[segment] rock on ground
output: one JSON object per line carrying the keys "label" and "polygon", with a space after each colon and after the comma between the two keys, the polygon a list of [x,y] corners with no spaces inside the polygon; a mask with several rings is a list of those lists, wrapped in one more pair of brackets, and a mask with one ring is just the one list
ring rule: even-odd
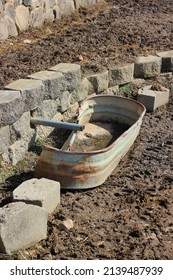
{"label": "rock on ground", "polygon": [[6,253],[10,254],[15,251],[21,249],[27,248],[37,243],[41,240],[47,238],[47,212],[40,207],[19,202],[20,203],[12,203],[7,205],[0,209],[0,250],[2,253]]}

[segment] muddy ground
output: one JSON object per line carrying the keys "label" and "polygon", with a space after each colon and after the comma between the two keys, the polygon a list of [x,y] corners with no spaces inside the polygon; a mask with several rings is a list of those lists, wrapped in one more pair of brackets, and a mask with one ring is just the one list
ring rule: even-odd
{"label": "muddy ground", "polygon": [[[50,216],[48,224],[48,238],[32,248],[18,252],[11,256],[1,254],[0,259],[169,259],[173,259],[173,127],[173,78],[161,84],[170,88],[171,92],[169,104],[153,113],[146,113],[140,134],[131,150],[104,184],[96,188],[83,191],[61,191],[61,206]],[[113,64],[134,61],[135,57],[141,54],[152,54],[159,50],[169,50],[173,48],[173,7],[172,0],[142,1],[109,0],[105,5],[94,8],[82,9],[70,17],[65,18],[51,26],[46,26],[41,30],[27,32],[14,39],[10,39],[0,45],[0,88],[17,78],[23,78],[32,73],[43,70],[60,62],[71,62],[80,63],[84,74],[90,71],[99,71],[105,67],[109,68]],[[24,165],[20,164],[15,168],[13,175],[0,183],[1,193],[1,206],[10,201],[10,192],[23,181],[32,177],[37,155],[33,156],[28,155]],[[73,219],[74,227],[66,231],[61,225],[62,221],[68,219]],[[30,44],[23,43],[25,39],[31,40]]]}

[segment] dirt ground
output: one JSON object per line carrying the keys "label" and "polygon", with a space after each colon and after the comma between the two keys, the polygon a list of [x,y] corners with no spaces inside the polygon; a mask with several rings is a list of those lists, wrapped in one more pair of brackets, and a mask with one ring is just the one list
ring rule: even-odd
{"label": "dirt ground", "polygon": [[[143,259],[173,259],[173,128],[173,78],[161,84],[170,88],[170,101],[168,105],[145,115],[140,134],[131,150],[104,184],[99,187],[83,191],[61,191],[61,206],[49,217],[48,228],[48,238],[32,248],[27,250],[22,250],[11,256],[0,254],[0,259]],[[135,0],[108,0],[107,4],[99,5],[95,8],[82,9],[70,17],[64,18],[51,26],[46,25],[42,30],[29,31],[14,39],[10,39],[0,43],[0,85],[1,89],[10,82],[19,78],[23,78],[32,73],[43,70],[60,62],[80,63],[84,74],[90,71],[99,71],[105,67],[109,68],[113,64],[134,61],[136,56],[154,53],[159,50],[169,50],[173,48],[173,7],[172,0]],[[15,169],[15,175],[0,183],[1,195],[0,207],[10,201],[10,192],[23,181],[32,177],[36,158],[32,156],[32,160],[28,157],[24,169],[20,163]],[[62,228],[62,220],[71,219],[75,225],[69,230]],[[23,43],[27,39],[32,43]]]}

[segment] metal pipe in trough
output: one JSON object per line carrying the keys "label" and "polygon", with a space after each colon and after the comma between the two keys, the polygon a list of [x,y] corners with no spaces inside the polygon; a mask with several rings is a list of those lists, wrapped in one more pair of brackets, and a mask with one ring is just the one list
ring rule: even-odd
{"label": "metal pipe in trough", "polygon": [[40,125],[53,127],[57,128],[61,128],[77,131],[82,131],[84,128],[85,127],[76,123],[62,122],[58,121],[54,121],[42,118],[31,118],[31,123],[35,125]]}

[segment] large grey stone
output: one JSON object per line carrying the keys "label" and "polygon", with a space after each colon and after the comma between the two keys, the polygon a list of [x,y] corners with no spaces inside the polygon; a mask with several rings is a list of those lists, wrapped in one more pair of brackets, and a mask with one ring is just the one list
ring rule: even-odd
{"label": "large grey stone", "polygon": [[19,118],[20,118],[23,113],[23,103],[21,95],[19,91],[13,91],[5,90],[1,90],[0,93],[0,125],[1,125],[5,126],[13,123]]}
{"label": "large grey stone", "polygon": [[90,76],[87,77],[89,81],[91,84],[90,91],[92,88],[92,92],[96,93],[100,93],[107,89],[108,87],[108,71],[106,70],[105,72],[101,73],[94,74]]}
{"label": "large grey stone", "polygon": [[7,16],[15,21],[16,13],[13,5],[11,4],[13,3],[6,3],[5,6],[4,14],[7,15]]}
{"label": "large grey stone", "polygon": [[64,91],[58,99],[57,97],[57,99],[58,111],[60,111],[62,113],[66,111],[66,110],[70,108],[71,104],[72,94],[68,91]]}
{"label": "large grey stone", "polygon": [[48,9],[45,13],[44,18],[45,16],[45,21],[48,23],[52,23],[53,22],[55,18],[54,19],[54,14],[53,9]]}
{"label": "large grey stone", "polygon": [[9,36],[15,37],[19,34],[18,33],[14,20],[9,17],[10,16],[5,16],[5,20],[7,24],[8,32]]}
{"label": "large grey stone", "polygon": [[[21,4],[22,3],[24,3],[21,1],[28,1],[26,0],[8,0],[8,2],[12,2],[12,3],[15,8]],[[7,3],[7,0],[6,1]]]}
{"label": "large grey stone", "polygon": [[80,86],[78,89],[73,91],[72,96],[71,102],[72,104],[76,102],[80,102],[84,100],[88,95],[89,91],[89,82],[87,78],[86,77],[82,79]]}
{"label": "large grey stone", "polygon": [[9,126],[4,126],[6,127],[1,127],[0,130],[0,155],[6,151],[7,151],[10,144],[10,135]]}
{"label": "large grey stone", "polygon": [[38,7],[31,11],[30,16],[30,25],[34,27],[35,28],[39,28],[43,25],[44,21],[44,16],[43,7]]}
{"label": "large grey stone", "polygon": [[36,131],[35,129],[31,129],[30,124],[30,112],[27,112],[22,115],[20,119],[19,119],[14,123],[10,126],[10,145],[7,150],[3,153],[2,158],[2,162],[5,164],[9,164],[16,165],[19,161],[23,160],[29,148],[35,143],[36,137]]}
{"label": "large grey stone", "polygon": [[48,0],[46,1],[45,2],[45,7],[46,11],[53,8],[56,4],[56,0]]}
{"label": "large grey stone", "polygon": [[46,100],[44,101],[43,101],[42,105],[37,108],[34,112],[34,116],[37,117],[41,117],[47,119],[52,119],[55,115],[57,112],[58,106],[57,101],[53,100]]}
{"label": "large grey stone", "polygon": [[79,105],[76,101],[76,103],[71,105],[69,109],[66,110],[63,114],[63,121],[68,122],[69,122],[74,118],[78,116],[79,109]]}
{"label": "large grey stone", "polygon": [[147,111],[151,112],[155,110],[155,109],[168,103],[169,101],[169,89],[162,87],[161,87],[158,89],[154,89],[154,87],[150,85],[148,85],[139,90],[137,97],[137,100],[142,103],[146,107]]}
{"label": "large grey stone", "polygon": [[55,181],[43,178],[39,179],[32,179],[24,182],[13,191],[13,201],[22,201],[26,203],[29,203],[43,207],[48,213],[52,213],[55,209],[60,203],[60,183]]}
{"label": "large grey stone", "polygon": [[162,52],[157,53],[157,54],[162,60],[162,64],[161,71],[164,72],[173,72],[173,50],[170,51]]}
{"label": "large grey stone", "polygon": [[95,4],[100,1],[96,0],[75,0],[76,9],[78,9],[80,7],[88,7],[90,5]]}
{"label": "large grey stone", "polygon": [[80,86],[81,78],[81,72],[80,65],[76,64],[66,63],[61,63],[51,68],[50,69],[50,70],[55,71],[62,73],[65,77],[65,90],[72,91],[76,89]]}
{"label": "large grey stone", "polygon": [[9,34],[8,33],[8,29],[7,24],[4,18],[4,17],[1,16],[1,13],[0,15],[0,40],[4,40],[7,39]]}
{"label": "large grey stone", "polygon": [[173,73],[171,72],[163,72],[165,73],[161,73],[158,77],[157,75],[154,80],[158,82],[159,84],[163,85],[167,83],[170,83],[168,84],[173,85]]}
{"label": "large grey stone", "polygon": [[16,141],[21,139],[22,140],[25,142],[26,142],[27,147],[30,147],[33,143],[34,145],[35,137],[35,130],[31,128],[30,121],[30,112],[25,112],[17,121],[10,126],[10,135],[11,143],[13,143]]}
{"label": "large grey stone", "polygon": [[138,57],[138,58],[135,63],[134,70],[134,77],[137,78],[149,78],[154,77],[160,74],[161,70],[161,58],[156,56],[148,56],[146,57]]}
{"label": "large grey stone", "polygon": [[29,147],[28,143],[25,140],[21,139],[19,140],[18,140],[11,145],[10,146],[8,150],[8,152],[3,154],[3,158],[7,158],[9,163],[10,164],[14,166],[19,162],[24,159],[24,158]]}
{"label": "large grey stone", "polygon": [[42,102],[44,98],[44,87],[41,81],[32,79],[20,79],[11,83],[5,87],[6,89],[19,90],[21,93],[23,100],[24,105],[24,109],[25,111],[29,111],[34,109],[38,107]]}
{"label": "large grey stone", "polygon": [[131,82],[133,80],[134,72],[134,64],[126,64],[128,65],[121,66],[117,66],[109,70],[109,80],[110,86],[118,85],[122,85]]}
{"label": "large grey stone", "polygon": [[27,248],[34,245],[43,239],[47,238],[47,218],[48,214],[43,208],[36,206],[27,204],[20,202],[11,203],[0,209],[0,250],[2,253],[6,253],[10,254],[14,251],[22,249]]}
{"label": "large grey stone", "polygon": [[44,84],[44,88],[45,94],[44,99],[50,99],[48,98],[55,99],[61,96],[61,95],[65,89],[66,82],[65,78],[63,74],[59,72],[47,71],[40,71],[28,76],[30,78],[40,80]]}
{"label": "large grey stone", "polygon": [[60,13],[61,15],[65,14],[68,15],[74,12],[75,11],[75,7],[74,2],[73,0],[58,0],[58,5],[60,8]]}
{"label": "large grey stone", "polygon": [[40,7],[40,3],[39,0],[31,0],[31,4],[30,4],[32,9],[34,9]]}
{"label": "large grey stone", "polygon": [[45,0],[39,0],[41,6],[43,7],[45,2]]}
{"label": "large grey stone", "polygon": [[29,16],[29,11],[28,7],[26,7],[23,5],[19,5],[18,7],[17,5],[15,12],[16,10],[16,15],[15,20],[16,24],[18,27],[20,31],[24,31],[28,29],[29,25],[29,20],[30,14]]}

